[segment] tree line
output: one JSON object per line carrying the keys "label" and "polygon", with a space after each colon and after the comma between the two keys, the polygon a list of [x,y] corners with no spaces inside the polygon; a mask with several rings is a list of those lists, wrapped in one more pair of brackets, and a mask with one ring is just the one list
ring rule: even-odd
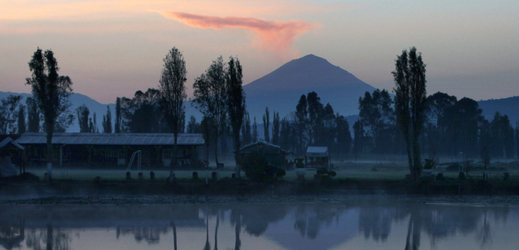
{"label": "tree line", "polygon": [[[313,92],[301,96],[293,112],[283,118],[273,110],[271,128],[271,111],[266,107],[263,117],[263,140],[293,151],[296,155],[302,155],[308,146],[327,146],[334,155],[341,157],[353,156],[358,157],[363,154],[407,154],[412,175],[420,175],[422,151],[427,153],[430,159],[440,155],[455,156],[461,153],[468,157],[516,157],[518,149],[517,144],[519,127],[513,128],[507,116],[496,113],[492,122],[484,119],[476,101],[469,98],[460,99],[441,92],[426,97],[425,65],[419,52],[413,47],[409,52],[405,50],[397,57],[393,74],[395,82],[394,97],[386,90],[376,90],[359,98],[359,118],[353,125],[351,134],[349,124],[345,117],[335,112],[330,104],[323,105],[317,93]],[[215,160],[218,165],[218,148],[229,150],[227,143],[231,141],[235,151],[245,145],[260,140],[256,116],[252,120],[246,110],[245,95],[242,88],[242,67],[238,58],[230,57],[226,63],[221,56],[211,63],[207,70],[193,81],[194,97],[190,104],[203,114],[203,119],[199,123],[192,115],[187,123],[184,104],[187,98],[185,91],[186,73],[185,61],[181,52],[173,47],[165,56],[158,89],[151,88],[144,92],[138,90],[132,98],[120,97],[116,98],[115,123],[112,127],[110,107],[102,119],[103,133],[175,133],[175,148],[178,133],[203,133],[207,145],[213,144]],[[51,142],[53,132],[64,132],[76,117],[80,128],[80,132],[98,133],[96,113],[91,118],[88,108],[84,105],[77,108],[75,117],[70,109],[72,105],[68,100],[72,90],[72,80],[67,76],[59,76],[57,62],[51,49],[43,52],[39,47],[28,64],[33,76],[26,79],[26,84],[32,87],[33,98],[27,98],[26,105],[20,104],[21,96],[10,96],[0,101],[0,133],[6,134],[43,131],[47,133],[48,150],[52,150]]]}

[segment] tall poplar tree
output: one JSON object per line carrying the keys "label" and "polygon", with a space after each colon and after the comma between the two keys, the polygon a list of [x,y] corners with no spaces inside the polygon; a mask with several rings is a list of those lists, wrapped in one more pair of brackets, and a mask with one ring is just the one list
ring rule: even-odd
{"label": "tall poplar tree", "polygon": [[240,134],[240,130],[242,126],[244,119],[246,105],[245,98],[245,94],[242,87],[242,78],[243,76],[242,71],[242,67],[238,59],[231,56],[228,63],[226,83],[226,88],[228,97],[227,101],[228,107],[228,113],[231,125],[233,136],[234,145],[235,153],[235,160],[237,165],[239,161],[239,151],[241,147]]}
{"label": "tall poplar tree", "polygon": [[54,56],[54,54],[51,50],[47,50],[43,53],[39,47],[29,63],[29,68],[32,73],[31,78],[26,78],[26,84],[31,85],[33,96],[37,103],[39,108],[43,115],[47,137],[47,176],[48,180],[52,180],[52,161],[53,157],[52,138],[56,123],[61,113],[66,112],[65,108],[69,107],[68,97],[72,91],[71,87],[72,83],[71,79],[67,76],[60,76],[58,73],[59,70],[57,61]]}
{"label": "tall poplar tree", "polygon": [[184,102],[187,97],[185,89],[186,74],[187,74],[184,57],[178,49],[174,47],[169,52],[163,60],[164,63],[159,87],[160,96],[159,101],[162,112],[169,126],[170,130],[174,135],[174,158],[172,162],[176,167],[177,161],[176,157],[177,155],[177,141],[179,132],[183,131],[185,116],[185,111]]}
{"label": "tall poplar tree", "polygon": [[269,112],[268,107],[266,107],[265,112],[265,114],[263,116],[263,121],[264,135],[264,139],[266,142],[270,142],[269,130],[270,122],[270,116]]}
{"label": "tall poplar tree", "polygon": [[421,53],[417,53],[416,48],[412,47],[408,53],[405,49],[396,60],[395,71],[392,72],[396,86],[394,89],[395,95],[395,109],[397,117],[397,122],[403,135],[406,145],[406,149],[408,157],[408,162],[411,175],[415,183],[417,183],[421,174],[422,169],[421,160],[421,152],[419,138],[424,126],[425,118],[426,96],[426,84],[425,65],[422,59]]}

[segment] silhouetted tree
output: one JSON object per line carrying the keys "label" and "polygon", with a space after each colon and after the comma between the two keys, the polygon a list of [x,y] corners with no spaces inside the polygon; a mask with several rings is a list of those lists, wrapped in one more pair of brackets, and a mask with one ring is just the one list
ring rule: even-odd
{"label": "silhouetted tree", "polygon": [[263,121],[264,135],[264,139],[266,142],[270,142],[269,129],[270,121],[270,117],[268,107],[266,107],[265,112],[265,114],[263,116]]}
{"label": "silhouetted tree", "polygon": [[426,101],[426,84],[425,65],[422,60],[421,53],[417,53],[415,47],[412,47],[408,54],[407,50],[402,51],[401,55],[397,57],[395,69],[392,73],[393,74],[396,86],[394,90],[395,94],[395,107],[397,118],[397,123],[400,128],[406,143],[406,149],[408,157],[408,161],[411,175],[415,183],[417,183],[421,174],[422,167],[421,164],[421,153],[419,139],[424,126]]}
{"label": "silhouetted tree", "polygon": [[228,99],[226,88],[226,72],[221,55],[217,60],[212,63],[205,73],[196,79],[193,85],[195,98],[192,102],[192,105],[197,109],[205,116],[209,118],[214,122],[213,127],[215,134],[215,161],[218,166],[218,139],[221,126],[225,120],[227,111],[227,97]]}
{"label": "silhouetted tree", "polygon": [[232,130],[235,154],[235,160],[238,164],[239,160],[239,151],[241,147],[240,134],[240,130],[242,126],[244,118],[246,105],[245,96],[242,86],[242,67],[239,60],[234,58],[231,56],[228,63],[226,83],[226,89],[228,97],[227,101],[228,109],[228,113]]}
{"label": "silhouetted tree", "polygon": [[107,111],[106,115],[103,116],[103,124],[102,122],[103,129],[103,133],[112,133],[112,121],[110,108],[107,104]]}
{"label": "silhouetted tree", "polygon": [[479,153],[478,148],[478,131],[481,123],[484,119],[482,115],[482,111],[479,107],[478,103],[474,100],[469,98],[463,98],[455,104],[445,109],[444,116],[438,121],[443,133],[445,133],[446,140],[443,147],[446,148],[446,153],[452,156],[457,155],[461,152],[470,157],[477,157]]}
{"label": "silhouetted tree", "polygon": [[354,133],[353,146],[353,150],[354,158],[357,159],[364,150],[365,139],[364,138],[364,128],[360,120],[358,120],[354,123],[353,127]]}
{"label": "silhouetted tree", "polygon": [[17,128],[17,132],[18,134],[22,134],[26,132],[26,111],[26,106],[22,104],[21,103],[18,109],[18,117]]}
{"label": "silhouetted tree", "polygon": [[[169,131],[165,123],[163,114],[160,110],[159,103],[160,94],[159,90],[150,88],[145,92],[137,91],[132,99],[124,97],[120,99],[121,113],[121,132],[140,133],[159,133]],[[183,121],[180,128],[183,132]]]}
{"label": "silhouetted tree", "polygon": [[310,130],[309,135],[310,135],[309,139],[309,143],[316,144],[317,137],[323,128],[323,122],[322,115],[324,107],[320,100],[316,92],[311,92],[307,94],[308,120],[309,128]]}
{"label": "silhouetted tree", "polygon": [[440,122],[445,115],[445,110],[457,103],[457,98],[454,96],[450,96],[445,93],[438,92],[428,97],[427,96],[426,115],[426,125],[424,129],[424,152],[426,149],[429,153],[429,158],[434,159],[436,155],[445,153],[447,148],[445,144],[446,140],[445,133],[444,134],[445,129]]}
{"label": "silhouetted tree", "polygon": [[80,129],[80,133],[82,133],[91,132],[91,128],[89,122],[89,116],[90,112],[87,106],[83,104],[77,108],[76,109],[78,124]]}
{"label": "silhouetted tree", "polygon": [[189,133],[202,133],[201,127],[200,123],[196,122],[196,118],[193,116],[191,116],[186,128],[186,132]]}
{"label": "silhouetted tree", "polygon": [[351,151],[352,143],[352,138],[350,130],[348,121],[346,120],[344,116],[340,115],[337,112],[335,124],[336,122],[336,152],[339,156],[343,156]]}
{"label": "silhouetted tree", "polygon": [[276,145],[279,145],[280,142],[279,141],[280,123],[280,119],[279,114],[278,112],[273,112],[273,121],[272,138],[272,143]]}
{"label": "silhouetted tree", "polygon": [[392,107],[392,102],[391,98],[386,90],[381,91],[377,89],[371,94],[366,91],[364,98],[359,98],[359,114],[365,133],[365,137],[370,140],[370,145],[372,148],[372,152],[377,153],[386,153],[391,147],[391,135],[390,131],[394,123],[394,111]]}
{"label": "silhouetted tree", "polygon": [[21,99],[21,95],[10,95],[6,98],[1,100],[0,111],[0,134],[11,134],[16,132],[16,128],[15,123],[17,119],[18,115],[16,109]]}
{"label": "silhouetted tree", "polygon": [[306,95],[302,95],[296,107],[296,111],[293,117],[293,122],[295,125],[296,130],[295,132],[297,136],[297,145],[296,150],[297,154],[303,154],[310,140],[309,137],[309,130],[308,105]]}
{"label": "silhouetted tree", "polygon": [[37,103],[35,99],[31,97],[28,97],[26,101],[27,108],[28,124],[28,132],[39,132],[40,130],[40,114]]}
{"label": "silhouetted tree", "polygon": [[293,142],[291,139],[293,134],[292,127],[291,123],[287,117],[286,117],[281,120],[280,125],[280,130],[279,145],[284,149],[292,149],[293,147]]}
{"label": "silhouetted tree", "polygon": [[58,64],[52,51],[48,50],[44,53],[38,48],[29,63],[29,67],[32,73],[32,77],[26,79],[26,84],[31,85],[33,96],[38,104],[39,110],[43,113],[44,121],[46,126],[47,140],[47,168],[48,178],[52,179],[52,161],[53,157],[52,138],[54,131],[56,122],[60,116],[68,110],[69,105],[68,98],[72,90],[71,86],[72,82],[68,76],[59,76],[58,71]]}
{"label": "silhouetted tree", "polygon": [[247,111],[244,117],[244,122],[242,126],[242,144],[245,145],[250,144],[252,141],[252,134],[251,129],[252,131],[251,125],[251,121],[248,113]]}
{"label": "silhouetted tree", "polygon": [[253,143],[258,141],[259,134],[258,133],[258,129],[256,121],[256,117],[254,117],[254,122],[252,126],[252,141]]}
{"label": "silhouetted tree", "polygon": [[115,125],[114,132],[117,133],[121,133],[121,124],[122,120],[121,113],[121,99],[118,97],[117,96],[116,103],[116,114]]}
{"label": "silhouetted tree", "polygon": [[162,113],[171,131],[174,135],[174,158],[172,162],[176,165],[177,163],[177,140],[179,132],[183,131],[183,122],[185,119],[185,108],[183,104],[187,96],[185,90],[186,72],[185,61],[181,52],[176,48],[172,48],[163,60],[164,62],[159,88],[160,95],[159,100]]}
{"label": "silhouetted tree", "polygon": [[502,115],[498,112],[495,112],[494,118],[490,124],[492,139],[493,143],[494,155],[497,157],[502,156],[500,157],[507,158],[507,156],[512,156],[512,147],[513,149],[512,140],[512,133],[513,129],[511,126],[510,121],[507,115]]}

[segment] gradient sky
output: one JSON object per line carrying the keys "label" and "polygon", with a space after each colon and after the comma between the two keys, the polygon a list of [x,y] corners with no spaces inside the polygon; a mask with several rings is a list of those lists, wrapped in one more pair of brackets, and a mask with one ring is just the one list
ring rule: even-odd
{"label": "gradient sky", "polygon": [[157,88],[164,56],[174,46],[184,53],[188,74],[188,95],[192,95],[192,83],[220,54],[226,59],[230,56],[238,56],[243,66],[245,84],[270,72],[290,60],[309,54],[317,55],[346,70],[376,88],[391,90],[394,85],[391,73],[396,55],[414,45],[421,52],[427,67],[428,93],[442,91],[460,98],[466,96],[477,100],[515,96],[519,94],[519,0],[457,0],[453,1],[433,0],[376,0],[372,1],[296,0],[194,0],[186,1],[168,0],[0,0],[0,90],[31,93],[30,87],[25,85],[25,78],[31,76],[27,64],[37,47],[53,50],[60,66],[60,74],[71,76],[74,92],[87,95],[102,103],[114,103],[117,96],[132,97],[135,91]]}

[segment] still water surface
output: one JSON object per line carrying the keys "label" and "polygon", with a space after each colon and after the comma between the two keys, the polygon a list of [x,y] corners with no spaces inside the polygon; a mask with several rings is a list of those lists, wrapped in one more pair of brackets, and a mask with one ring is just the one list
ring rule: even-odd
{"label": "still water surface", "polygon": [[415,199],[360,197],[339,202],[292,204],[212,204],[190,205],[64,205],[60,206],[16,205],[0,205],[0,249],[178,249],[187,250],[270,249],[311,250],[347,249],[519,249],[519,208],[506,205],[483,206],[474,204],[440,203],[426,203]]}

